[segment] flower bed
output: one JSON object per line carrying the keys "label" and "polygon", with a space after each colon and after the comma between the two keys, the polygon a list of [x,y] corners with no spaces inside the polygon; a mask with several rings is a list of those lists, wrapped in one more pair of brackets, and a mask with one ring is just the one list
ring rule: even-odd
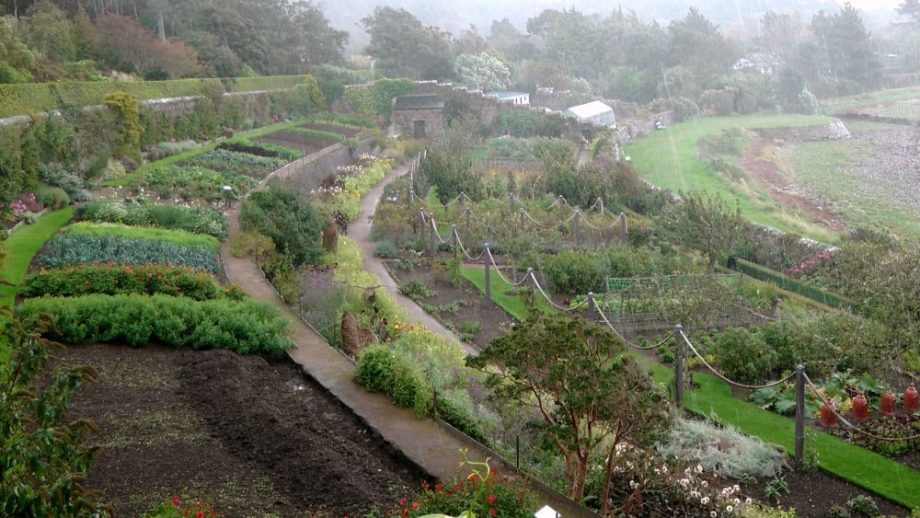
{"label": "flower bed", "polygon": [[21,318],[27,327],[40,328],[45,317],[50,316],[53,326],[43,332],[46,337],[69,344],[123,342],[134,347],[153,342],[173,347],[186,346],[198,349],[226,349],[241,353],[263,353],[277,356],[293,344],[287,333],[287,321],[273,306],[250,299],[239,301],[223,300],[195,301],[186,297],[130,295],[88,295],[79,297],[45,297],[26,300],[16,308],[16,315]]}
{"label": "flower bed", "polygon": [[155,204],[142,201],[138,202],[129,202],[119,199],[103,199],[77,207],[76,219],[96,222],[119,223],[132,226],[146,226],[187,231],[198,234],[205,234],[219,238],[225,237],[227,232],[225,219],[219,210],[209,207],[189,207],[171,204]]}
{"label": "flower bed", "polygon": [[221,190],[224,185],[231,185],[235,194],[241,195],[256,187],[256,181],[249,176],[223,173],[199,167],[188,167],[172,165],[165,167],[157,168],[148,172],[145,177],[147,185],[161,196],[168,197],[174,194],[181,194],[183,198],[203,198],[209,200],[221,200]]}

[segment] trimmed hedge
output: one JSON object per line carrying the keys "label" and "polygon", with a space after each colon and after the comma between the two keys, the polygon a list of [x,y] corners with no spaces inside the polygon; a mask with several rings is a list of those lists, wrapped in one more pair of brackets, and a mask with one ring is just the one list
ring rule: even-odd
{"label": "trimmed hedge", "polygon": [[105,223],[77,222],[62,229],[61,233],[98,237],[115,237],[129,239],[156,240],[172,243],[180,246],[201,247],[206,248],[215,252],[219,249],[219,242],[215,237],[207,235],[178,230],[139,226],[132,226],[115,223]]}
{"label": "trimmed hedge", "polygon": [[[734,269],[749,276],[759,280],[772,283],[783,289],[835,308],[849,308],[854,306],[853,301],[841,296],[802,283],[783,274],[739,258],[734,258]],[[731,268],[732,261],[728,264]]]}
{"label": "trimmed hedge", "polygon": [[263,353],[279,356],[293,344],[287,333],[288,322],[273,306],[250,299],[239,301],[222,300],[196,301],[185,297],[132,295],[90,295],[75,298],[53,297],[29,299],[16,308],[16,314],[28,328],[40,328],[46,316],[50,317],[52,325],[42,333],[48,338],[69,344],[96,343],[126,343],[132,347],[155,343],[175,347],[191,347],[195,349],[226,349],[239,353]]}
{"label": "trimmed hedge", "polygon": [[228,92],[288,89],[304,83],[309,76],[297,75],[290,76],[248,77],[223,80],[212,78],[159,81],[135,81],[125,82],[101,81],[44,83],[0,84],[0,117],[26,115],[56,109],[58,96],[68,104],[76,106],[84,106],[102,104],[106,96],[118,91],[124,91],[141,100],[200,95],[207,90],[218,86]]}
{"label": "trimmed hedge", "polygon": [[366,348],[360,353],[354,373],[355,381],[372,392],[385,393],[395,405],[406,408],[414,408],[419,415],[427,415],[430,409],[433,390],[422,372],[410,358],[394,351],[386,345],[377,345]]}
{"label": "trimmed hedge", "polygon": [[171,242],[153,239],[135,239],[113,236],[93,236],[70,232],[56,236],[46,243],[38,262],[42,267],[55,268],[81,264],[110,263],[125,265],[165,264],[177,266],[185,266],[217,274],[220,270],[216,253],[208,247],[179,245]]}
{"label": "trimmed hedge", "polygon": [[353,111],[359,115],[366,116],[389,115],[391,111],[393,98],[410,93],[418,87],[413,80],[405,79],[386,79],[378,80],[372,83],[347,87],[344,93],[344,97],[349,103]]}
{"label": "trimmed hedge", "polygon": [[132,294],[184,296],[197,300],[207,300],[227,298],[240,301],[244,296],[238,287],[225,288],[210,274],[188,268],[160,265],[122,266],[88,265],[42,271],[28,276],[18,290],[19,295],[25,298],[32,298],[45,296],[72,297],[95,294],[112,295],[123,295]]}

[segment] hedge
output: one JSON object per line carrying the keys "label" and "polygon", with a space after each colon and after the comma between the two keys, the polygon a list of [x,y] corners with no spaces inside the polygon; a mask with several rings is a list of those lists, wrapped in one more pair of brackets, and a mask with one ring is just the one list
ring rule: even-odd
{"label": "hedge", "polygon": [[137,239],[115,236],[95,236],[69,232],[54,237],[45,246],[38,261],[42,267],[55,268],[81,264],[110,263],[125,265],[165,264],[190,267],[216,274],[221,270],[215,251],[211,248],[198,246],[184,246],[171,242],[154,239]]}
{"label": "hedge", "polygon": [[207,248],[215,252],[219,249],[219,241],[213,236],[180,230],[141,226],[132,226],[115,223],[104,223],[78,222],[63,228],[61,233],[100,237],[105,237],[109,236],[130,239],[142,239],[163,241],[182,246],[198,247]]}
{"label": "hedge", "polygon": [[126,82],[100,81],[41,83],[0,84],[0,117],[31,114],[56,109],[58,96],[67,104],[75,106],[85,106],[102,104],[106,96],[117,91],[127,92],[142,100],[201,95],[206,90],[216,88],[229,92],[288,89],[304,82],[308,76],[297,75],[290,76],[248,77],[222,80],[214,78],[184,79],[161,81],[134,81]]}
{"label": "hedge", "polygon": [[17,293],[24,298],[32,298],[45,296],[72,297],[95,294],[112,295],[142,294],[149,295],[159,294],[188,297],[197,300],[208,300],[226,298],[241,300],[243,296],[239,288],[225,288],[210,274],[188,268],[163,265],[122,266],[93,265],[82,265],[42,271],[27,276]]}
{"label": "hedge", "polygon": [[395,405],[406,408],[414,408],[419,415],[428,415],[430,408],[433,391],[424,374],[412,359],[391,349],[386,345],[376,345],[365,349],[360,353],[354,372],[355,381],[372,392],[385,393]]}
{"label": "hedge", "polygon": [[134,347],[154,343],[174,347],[191,347],[195,349],[226,349],[239,353],[264,353],[279,356],[293,344],[287,333],[288,321],[271,305],[250,299],[242,301],[221,300],[197,301],[188,298],[163,295],[146,296],[142,295],[90,295],[75,298],[61,297],[45,297],[26,300],[14,311],[28,328],[41,328],[45,317],[50,317],[51,325],[42,332],[46,337],[68,344],[99,343],[125,343]]}
{"label": "hedge", "polygon": [[854,305],[853,301],[844,297],[802,283],[783,274],[739,258],[735,258],[729,262],[729,266],[742,273],[759,280],[772,283],[783,289],[835,308],[848,308]]}

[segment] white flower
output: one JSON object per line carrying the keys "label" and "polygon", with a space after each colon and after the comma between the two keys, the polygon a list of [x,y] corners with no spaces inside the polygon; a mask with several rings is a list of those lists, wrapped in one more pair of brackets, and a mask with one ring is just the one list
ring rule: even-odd
{"label": "white flower", "polygon": [[729,506],[727,506],[725,510],[730,513],[733,512],[734,509],[733,508],[730,504]]}
{"label": "white flower", "polygon": [[702,487],[706,487],[708,486],[708,482],[705,480],[701,481],[701,483]]}
{"label": "white flower", "polygon": [[740,491],[740,486],[736,484],[732,488],[734,493]]}
{"label": "white flower", "polygon": [[686,488],[689,484],[689,480],[687,478],[683,478],[679,480],[679,483]]}
{"label": "white flower", "polygon": [[666,465],[662,465],[661,470],[663,473],[667,473],[668,471],[668,470]]}
{"label": "white flower", "polygon": [[734,505],[739,505],[741,502],[739,498],[735,498],[733,501]]}
{"label": "white flower", "polygon": [[698,473],[702,473],[703,471],[703,470],[702,466],[698,464],[696,467],[696,472]]}
{"label": "white flower", "polygon": [[699,492],[694,490],[695,491],[691,491],[690,494],[692,498],[698,498],[702,495]]}
{"label": "white flower", "polygon": [[753,502],[752,498],[748,497],[745,500],[745,504],[747,505],[751,505]]}
{"label": "white flower", "polygon": [[706,505],[708,504],[710,500],[709,497],[702,497],[700,501],[702,505]]}
{"label": "white flower", "polygon": [[710,513],[710,517],[712,518],[716,518],[717,517],[717,513],[715,511],[711,511]]}

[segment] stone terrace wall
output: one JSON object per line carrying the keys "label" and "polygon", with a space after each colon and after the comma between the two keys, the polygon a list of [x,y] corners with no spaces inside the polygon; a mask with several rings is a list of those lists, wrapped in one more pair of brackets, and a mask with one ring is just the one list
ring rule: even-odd
{"label": "stone terrace wall", "polygon": [[315,188],[329,175],[335,172],[336,168],[351,163],[354,158],[371,149],[371,138],[360,141],[357,149],[351,151],[342,143],[337,143],[305,156],[278,169],[265,178],[262,182],[277,181],[284,185],[295,189],[302,194],[307,194]]}

